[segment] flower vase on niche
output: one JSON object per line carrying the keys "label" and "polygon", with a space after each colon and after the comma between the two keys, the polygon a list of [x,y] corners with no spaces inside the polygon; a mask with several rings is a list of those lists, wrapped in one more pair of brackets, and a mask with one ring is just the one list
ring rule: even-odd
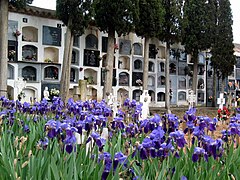
{"label": "flower vase on niche", "polygon": [[50,90],[50,95],[51,101],[54,97],[58,97],[60,92],[58,89],[54,88]]}
{"label": "flower vase on niche", "polygon": [[16,52],[15,50],[10,50],[8,53],[8,57],[9,61],[14,61],[14,59]]}

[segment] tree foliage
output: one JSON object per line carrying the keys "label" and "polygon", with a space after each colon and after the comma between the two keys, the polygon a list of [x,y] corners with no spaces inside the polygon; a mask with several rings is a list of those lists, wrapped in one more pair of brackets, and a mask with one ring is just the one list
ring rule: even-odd
{"label": "tree foliage", "polygon": [[133,30],[134,26],[133,22],[135,22],[138,17],[138,0],[95,0],[95,7],[94,5],[95,14],[94,18],[96,22],[96,24],[99,28],[101,31],[109,33],[111,31],[116,31],[118,35],[119,36],[127,34]]}
{"label": "tree foliage", "polygon": [[208,30],[210,22],[209,19],[209,12],[208,5],[205,0],[186,0],[184,4],[183,13],[182,34],[182,45],[183,43],[188,54],[195,55],[202,51],[208,49],[206,48],[210,48],[212,40],[206,37],[212,37]]}
{"label": "tree foliage", "polygon": [[138,36],[145,37],[150,37],[150,38],[154,37],[158,37],[158,36],[161,32],[163,28],[164,16],[165,12],[163,8],[163,6],[161,0],[139,0],[139,17],[136,22],[136,24],[135,31]]}
{"label": "tree foliage", "polygon": [[9,0],[9,4],[13,5],[15,7],[19,8],[23,8],[27,5],[32,3],[34,1],[32,0]]}
{"label": "tree foliage", "polygon": [[163,7],[165,12],[164,19],[164,24],[162,25],[162,29],[160,34],[159,37],[160,40],[165,42],[169,42],[171,44],[178,42],[181,40],[181,26],[182,16],[183,0],[163,0]]}
{"label": "tree foliage", "polygon": [[178,43],[180,41],[181,37],[181,27],[182,15],[182,11],[183,1],[181,0],[163,0],[163,7],[165,12],[164,19],[164,23],[163,23],[161,32],[158,36],[160,40],[166,42],[166,53],[165,59],[166,57],[165,66],[165,106],[169,114],[170,112],[170,86],[169,67],[169,57],[170,45],[174,43]]}
{"label": "tree foliage", "polygon": [[148,88],[148,73],[149,53],[149,45],[151,38],[157,38],[160,33],[162,29],[162,25],[164,20],[164,11],[161,0],[139,0],[139,16],[138,21],[135,22],[136,26],[135,29],[135,33],[139,36],[145,38],[144,49],[144,59],[143,80],[143,90],[147,90]]}
{"label": "tree foliage", "polygon": [[232,17],[231,9],[229,0],[216,0],[215,3],[217,12],[216,18],[217,16],[215,27],[215,36],[214,41],[211,52],[212,52],[212,57],[211,59],[213,67],[221,72],[222,79],[226,78],[226,77],[232,73],[234,66],[236,62],[236,59],[234,55],[234,49],[232,27],[233,22]]}
{"label": "tree foliage", "polygon": [[114,51],[114,44],[115,32],[117,32],[118,36],[125,35],[132,31],[134,27],[134,23],[138,17],[138,0],[120,0],[122,1],[116,0],[95,0],[94,5],[94,17],[96,24],[97,27],[102,31],[108,33],[108,42],[106,62],[107,65],[105,69],[106,74],[105,76],[103,93],[103,97],[106,99],[108,94],[112,92],[113,71]]}
{"label": "tree foliage", "polygon": [[85,28],[88,26],[92,16],[91,1],[92,0],[57,0],[56,9],[56,14],[59,19],[62,20],[65,25],[68,25],[69,20],[71,19],[71,26],[68,28],[70,28],[73,35],[80,36],[84,33]]}
{"label": "tree foliage", "polygon": [[186,0],[184,4],[183,11],[182,32],[182,44],[185,45],[185,49],[187,53],[191,55],[192,60],[194,64],[193,75],[193,90],[196,94],[197,82],[198,60],[198,54],[202,51],[206,50],[211,47],[211,45],[213,41],[213,34],[211,34],[210,28],[213,22],[212,16],[211,9],[209,9],[210,3],[212,1],[198,0]]}
{"label": "tree foliage", "polygon": [[67,26],[67,28],[64,47],[64,54],[61,74],[60,89],[60,96],[65,103],[67,102],[69,92],[70,80],[70,72],[71,66],[72,52],[73,40],[74,36],[79,36],[83,34],[86,27],[88,26],[91,19],[91,15],[92,9],[91,10],[92,1],[90,0],[57,0],[56,9],[56,13],[58,18],[64,22]]}

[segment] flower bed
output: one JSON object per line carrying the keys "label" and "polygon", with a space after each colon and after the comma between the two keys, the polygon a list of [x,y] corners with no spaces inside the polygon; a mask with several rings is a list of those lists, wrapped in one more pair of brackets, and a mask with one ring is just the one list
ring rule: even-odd
{"label": "flower bed", "polygon": [[[214,139],[214,133],[216,129],[217,118],[212,119],[204,116],[195,116],[196,109],[188,109],[183,118],[179,118],[173,114],[156,115],[143,120],[138,118],[141,113],[141,106],[136,101],[127,99],[115,118],[112,118],[112,112],[105,101],[97,102],[98,101],[74,102],[71,98],[65,107],[59,97],[54,97],[52,104],[45,100],[32,104],[9,100],[1,96],[0,129],[0,164],[1,178],[6,179],[111,179],[181,179],[240,179],[239,171],[240,165],[239,153],[240,115],[232,116],[227,130],[222,132],[222,138]],[[76,134],[80,134],[81,139],[84,135],[83,142],[77,143]],[[103,135],[104,128],[108,130],[108,134]],[[185,124],[184,128],[180,130],[180,124]]]}

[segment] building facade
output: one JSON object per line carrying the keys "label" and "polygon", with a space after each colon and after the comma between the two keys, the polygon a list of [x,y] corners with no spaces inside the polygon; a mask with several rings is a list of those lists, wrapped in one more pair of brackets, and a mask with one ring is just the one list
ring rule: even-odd
{"label": "building facade", "polygon": [[[24,94],[23,100],[28,102],[35,98],[40,101],[43,97],[43,91],[47,86],[50,91],[53,89],[59,89],[64,48],[64,40],[66,29],[62,22],[54,17],[54,11],[33,7],[29,7],[20,12],[10,8],[8,28],[8,50],[9,54],[8,69],[8,95],[10,99],[17,99],[20,93],[22,85]],[[87,97],[93,99],[101,100],[102,96],[105,73],[107,46],[107,35],[99,31],[96,27],[90,26],[81,37],[75,37],[73,45],[70,80],[70,92],[72,92],[73,87],[78,85],[78,80],[83,79],[87,80]],[[117,97],[118,101],[122,101],[127,97],[139,101],[142,90],[141,85],[138,80],[142,80],[143,75],[144,39],[135,35],[133,32],[128,35],[119,37],[115,35],[115,46],[113,80],[113,94]],[[170,53],[170,85],[172,93],[170,98],[172,105],[188,105],[188,97],[189,91],[192,87],[192,73],[193,65],[189,56],[187,56],[182,47],[177,45],[172,45]],[[165,43],[155,39],[151,39],[149,50],[149,63],[148,86],[149,94],[151,97],[151,106],[165,106]],[[206,57],[206,53],[199,53],[198,77],[197,90],[197,103],[200,105],[205,105],[212,93],[210,83],[206,84],[211,76],[211,68]]]}

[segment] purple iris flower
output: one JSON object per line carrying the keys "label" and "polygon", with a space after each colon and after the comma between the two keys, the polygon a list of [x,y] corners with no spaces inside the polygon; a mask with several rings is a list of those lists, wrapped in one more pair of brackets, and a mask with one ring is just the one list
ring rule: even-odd
{"label": "purple iris flower", "polygon": [[231,134],[232,135],[240,135],[240,124],[236,123],[230,123],[229,126]]}
{"label": "purple iris flower", "polygon": [[223,147],[223,141],[220,139],[216,139],[218,140],[211,140],[213,141],[209,143],[205,146],[208,146],[207,151],[208,149],[208,154],[212,155],[214,158],[215,160],[217,157],[221,157],[224,150]]}
{"label": "purple iris flower", "polygon": [[190,108],[186,111],[186,113],[187,115],[191,115],[196,113],[196,108],[192,107]]}
{"label": "purple iris flower", "polygon": [[153,118],[150,119],[150,121],[155,123],[159,125],[160,121],[161,121],[161,117],[157,114],[155,114]]}
{"label": "purple iris flower", "polygon": [[130,104],[130,99],[128,97],[124,102],[124,106],[129,106]]}
{"label": "purple iris flower", "polygon": [[126,135],[128,135],[129,137],[133,137],[138,133],[139,133],[137,124],[130,123],[128,126],[127,125],[125,129]]}
{"label": "purple iris flower", "polygon": [[197,126],[194,128],[193,135],[199,138],[203,136],[204,134],[204,130],[202,129],[198,126]]}
{"label": "purple iris flower", "polygon": [[153,130],[150,134],[150,139],[155,140],[159,140],[163,138],[165,133],[162,128],[163,127],[158,126],[158,128]]}
{"label": "purple iris flower", "polygon": [[146,149],[144,148],[142,148],[144,147],[140,145],[139,147],[140,151],[140,158],[144,160],[148,158],[148,153]]}
{"label": "purple iris flower", "polygon": [[106,180],[108,176],[110,171],[111,171],[112,165],[112,163],[111,154],[107,152],[103,152],[105,153],[99,155],[98,162],[102,161],[103,159],[104,161],[104,168],[102,176],[102,178],[100,179],[105,180]]}
{"label": "purple iris flower", "polygon": [[28,125],[24,125],[24,132],[29,133],[30,131],[29,126]]}
{"label": "purple iris flower", "polygon": [[117,152],[116,154],[115,152],[113,163],[113,170],[115,171],[118,165],[119,164],[124,165],[126,168],[127,164],[127,156],[126,156],[121,152]]}
{"label": "purple iris flower", "polygon": [[151,139],[149,138],[145,138],[142,143],[142,145],[143,147],[149,149],[147,148],[153,147],[153,143]]}
{"label": "purple iris flower", "polygon": [[190,108],[187,112],[186,110],[186,114],[184,116],[184,120],[187,121],[195,121],[196,119],[195,112],[196,114],[196,108]]}
{"label": "purple iris flower", "polygon": [[169,128],[171,129],[170,132],[172,132],[176,129],[178,128],[179,124],[179,120],[177,116],[173,114],[167,114],[167,116],[169,123]]}
{"label": "purple iris flower", "polygon": [[162,143],[161,146],[157,152],[157,156],[160,157],[164,157],[164,158],[169,156],[171,151],[172,153],[174,150],[174,148],[171,141],[167,144],[168,143]]}
{"label": "purple iris flower", "polygon": [[229,138],[230,135],[231,137],[231,131],[229,130],[224,130],[222,131],[221,132],[222,136],[222,140],[225,142],[228,142]]}
{"label": "purple iris flower", "polygon": [[49,120],[45,125],[45,131],[47,131],[48,135],[49,138],[53,138],[57,135],[56,128],[56,121],[54,120]]}
{"label": "purple iris flower", "polygon": [[[102,151],[103,148],[106,143],[106,139],[102,138],[97,132],[92,132],[91,136],[94,140],[99,148],[99,151]],[[89,141],[91,140],[90,138]]]}
{"label": "purple iris flower", "polygon": [[113,119],[112,126],[113,129],[120,129],[120,130],[125,128],[124,122],[123,121],[123,117],[118,117],[120,116],[116,117]]}
{"label": "purple iris flower", "polygon": [[173,138],[174,139],[178,146],[178,147],[183,148],[186,143],[187,145],[185,138],[184,137],[184,133],[182,131],[178,130],[179,131],[171,132],[169,136]]}
{"label": "purple iris flower", "polygon": [[47,137],[43,138],[45,139],[40,139],[37,144],[37,146],[43,149],[44,150],[47,148],[49,141]]}
{"label": "purple iris flower", "polygon": [[194,152],[192,156],[192,160],[193,162],[197,162],[200,158],[202,156],[204,156],[205,160],[208,161],[208,156],[204,149],[199,147],[195,147],[194,150]]}
{"label": "purple iris flower", "polygon": [[72,127],[72,128],[67,129],[66,132],[66,136],[65,140],[64,138],[65,148],[68,153],[70,153],[74,150],[73,149],[75,146],[76,140],[76,138],[74,134],[75,131],[76,133],[77,129]]}
{"label": "purple iris flower", "polygon": [[216,131],[216,122],[215,124],[212,120],[208,125],[208,129],[211,131]]}
{"label": "purple iris flower", "polygon": [[145,120],[142,120],[140,125],[140,129],[144,128],[143,131],[144,129],[144,133],[148,134],[147,133],[153,128],[152,125],[150,130],[150,123],[148,119],[143,119]]}
{"label": "purple iris flower", "polygon": [[97,132],[96,132],[92,132],[91,137],[95,140],[101,137],[100,136]]}
{"label": "purple iris flower", "polygon": [[102,149],[103,147],[106,143],[106,139],[105,139],[101,137],[97,139],[96,138],[96,143],[99,148]]}
{"label": "purple iris flower", "polygon": [[194,123],[191,121],[189,121],[185,124],[187,125],[189,129],[193,129],[194,127]]}
{"label": "purple iris flower", "polygon": [[155,148],[152,147],[148,150],[150,151],[150,156],[153,158],[155,158],[157,155]]}
{"label": "purple iris flower", "polygon": [[188,180],[187,177],[183,176],[182,175],[181,180]]}

